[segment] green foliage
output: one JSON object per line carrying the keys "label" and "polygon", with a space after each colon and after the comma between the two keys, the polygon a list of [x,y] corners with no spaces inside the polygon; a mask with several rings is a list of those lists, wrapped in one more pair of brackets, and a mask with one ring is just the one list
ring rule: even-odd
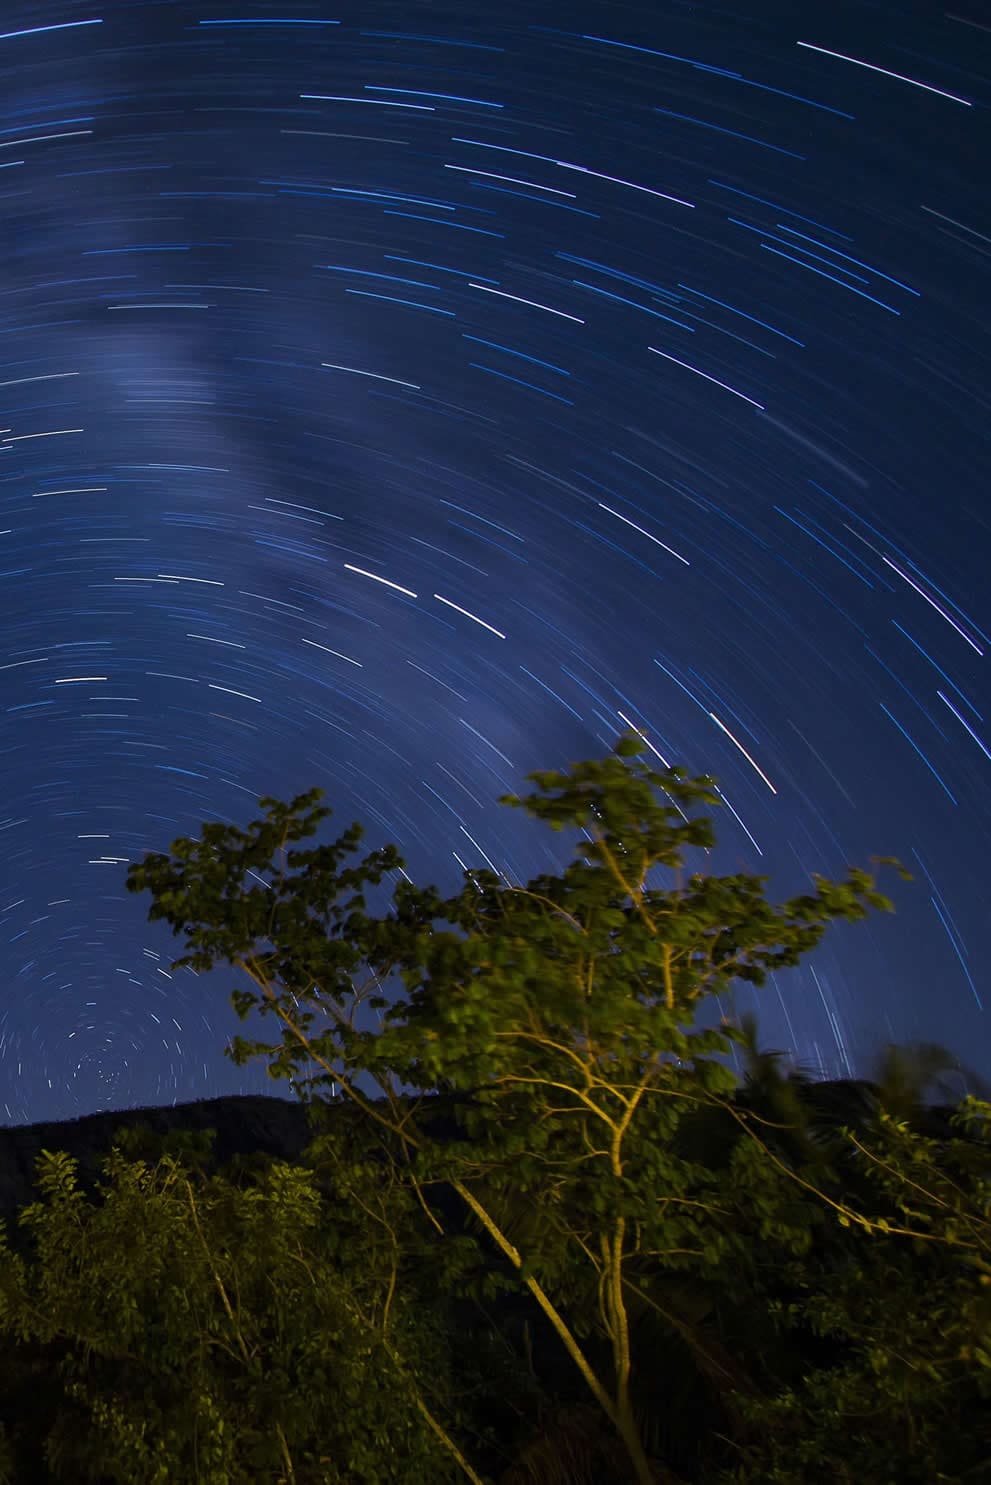
{"label": "green foliage", "polygon": [[[802,1261],[783,1269],[771,1307],[782,1336],[801,1354],[801,1338],[812,1336],[830,1360],[751,1400],[745,1408],[752,1436],[740,1449],[742,1463],[726,1477],[742,1485],[850,1485],[868,1479],[882,1485],[927,1485],[934,1481],[976,1482],[991,1479],[991,1105],[967,1098],[954,1116],[949,1134],[937,1141],[882,1110],[866,1129],[834,1129],[837,1146],[852,1151],[856,1166],[843,1194],[855,1183],[862,1198],[860,1220],[840,1209],[835,1215],[851,1235],[833,1234]],[[905,1083],[899,1079],[893,1092],[904,1103]]]}
{"label": "green foliage", "polygon": [[[248,977],[232,996],[239,1013],[278,1017],[280,1040],[236,1042],[236,1060],[260,1055],[310,1099],[338,1085],[392,1138],[388,1153],[397,1190],[415,1191],[430,1219],[438,1190],[452,1188],[466,1206],[476,1245],[446,1242],[438,1276],[477,1296],[526,1290],[627,1449],[636,1479],[653,1478],[635,1408],[632,1311],[654,1303],[650,1289],[674,1271],[718,1287],[757,1279],[765,1244],[793,1254],[807,1248],[815,1218],[798,1201],[788,1166],[759,1161],[744,1137],[728,1173],[687,1155],[678,1135],[685,1121],[726,1105],[735,1085],[725,1060],[738,1029],[714,1024],[708,1006],[739,979],[761,986],[768,972],[796,964],[817,945],[830,922],[890,907],[869,874],[853,868],[841,883],[814,877],[813,889],[776,906],[767,900],[764,877],[685,872],[686,854],[713,846],[709,816],[687,813],[719,804],[712,780],[648,766],[637,738],[627,738],[610,758],[533,776],[534,793],[505,802],[581,839],[570,865],[516,889],[490,871],[466,872],[462,890],[451,897],[401,881],[388,914],[370,914],[365,890],[402,863],[390,849],[345,866],[360,844],[356,826],[329,846],[301,852],[292,844],[315,833],[326,814],[315,791],[286,805],[262,800],[267,815],[244,831],[217,824],[130,869],[128,886],[152,892],[152,913],[185,937],[185,962],[202,971],[226,962]],[[459,1096],[459,1138],[437,1141],[423,1124],[416,1101],[437,1087]],[[373,1031],[360,1024],[365,1001],[381,1015]],[[366,1098],[369,1078],[378,1086],[378,1102]]]}
{"label": "green foliage", "polygon": [[[328,816],[317,790],[287,803],[262,799],[263,816],[242,829],[217,823],[130,868],[128,882],[185,943],[179,964],[236,971],[235,1009],[274,1037],[237,1040],[234,1059],[262,1058],[326,1119],[301,1168],[274,1162],[209,1176],[209,1142],[198,1136],[162,1145],[140,1132],[112,1156],[101,1191],[85,1199],[66,1156],[44,1158],[38,1200],[0,1254],[0,1390],[27,1401],[35,1378],[53,1377],[19,1434],[8,1412],[14,1476],[29,1436],[43,1439],[51,1479],[148,1483],[284,1481],[289,1485],[402,1485],[420,1480],[582,1485],[833,1485],[991,1481],[991,1106],[965,1100],[950,1123],[923,1109],[921,1089],[946,1068],[933,1052],[890,1058],[879,1085],[816,1085],[759,1049],[755,1026],[724,1021],[719,1007],[738,979],[759,989],[770,972],[800,963],[832,924],[892,906],[861,869],[775,904],[761,876],[704,871],[719,797],[712,780],[646,764],[639,739],[625,738],[611,757],[533,776],[530,796],[507,799],[572,842],[569,863],[518,888],[491,871],[469,871],[453,896],[400,879],[385,907],[380,888],[403,864],[392,846],[361,856],[357,825],[328,845],[310,845]],[[748,1067],[741,1087],[728,1070],[735,1048]]]}
{"label": "green foliage", "polygon": [[380,1240],[354,1189],[321,1191],[312,1172],[275,1162],[255,1186],[239,1190],[222,1177],[200,1180],[170,1156],[151,1167],[113,1153],[98,1197],[88,1202],[77,1187],[73,1160],[61,1153],[43,1156],[39,1166],[40,1200],[23,1211],[20,1220],[32,1240],[29,1256],[14,1254],[4,1240],[0,1281],[0,1326],[8,1337],[45,1347],[61,1380],[65,1400],[46,1443],[47,1460],[54,1479],[116,1481],[132,1485],[230,1485],[243,1481],[291,1481],[298,1485],[374,1485],[451,1478],[450,1459],[425,1421],[416,1399],[444,1388],[446,1350],[430,1316],[417,1317],[406,1288],[382,1308],[396,1278],[395,1257]]}

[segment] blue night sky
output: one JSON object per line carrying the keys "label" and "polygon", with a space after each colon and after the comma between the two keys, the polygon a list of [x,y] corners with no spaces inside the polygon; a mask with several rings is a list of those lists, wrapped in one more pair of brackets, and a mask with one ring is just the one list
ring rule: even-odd
{"label": "blue night sky", "polygon": [[370,844],[397,843],[414,878],[454,889],[462,867],[490,864],[516,881],[548,868],[556,840],[494,802],[532,769],[603,754],[630,723],[669,761],[716,775],[725,797],[713,867],[766,872],[780,896],[884,852],[900,856],[916,880],[890,883],[898,915],[837,929],[811,960],[758,995],[762,1038],[829,1076],[867,1070],[886,1041],[941,1040],[972,1070],[991,1072],[991,978],[984,944],[991,842],[991,461],[988,456],[988,188],[991,25],[978,0],[939,4],[455,4],[226,0],[203,5],[7,0],[0,39],[0,356],[0,747],[4,784],[0,878],[0,1121],[18,1122],[276,1086],[224,1059],[230,977],[168,973],[176,942],[123,887],[127,864],[214,819],[246,822],[259,796],[324,787],[338,826],[363,819]]}

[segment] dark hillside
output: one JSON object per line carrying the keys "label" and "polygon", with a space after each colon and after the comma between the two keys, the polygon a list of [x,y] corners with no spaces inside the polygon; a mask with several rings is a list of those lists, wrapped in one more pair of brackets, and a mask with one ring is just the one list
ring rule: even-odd
{"label": "dark hillside", "polygon": [[209,1130],[217,1131],[213,1147],[215,1162],[222,1167],[235,1157],[261,1153],[293,1162],[312,1138],[306,1108],[298,1102],[259,1095],[244,1095],[202,1100],[180,1105],[101,1112],[74,1120],[0,1129],[0,1214],[8,1215],[33,1198],[36,1160],[43,1150],[67,1152],[78,1161],[81,1183],[88,1188],[101,1173],[101,1165],[121,1130],[138,1131],[145,1128],[158,1138],[179,1134],[201,1134]]}

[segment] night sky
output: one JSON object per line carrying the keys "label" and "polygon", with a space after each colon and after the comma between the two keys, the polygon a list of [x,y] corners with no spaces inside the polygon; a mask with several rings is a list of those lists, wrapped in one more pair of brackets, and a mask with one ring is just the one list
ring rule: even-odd
{"label": "night sky", "polygon": [[716,775],[724,794],[715,869],[764,871],[780,896],[884,852],[903,858],[915,882],[890,881],[898,915],[836,929],[812,960],[759,993],[762,1038],[827,1076],[866,1071],[885,1042],[937,1039],[977,1073],[991,1072],[987,927],[991,844],[991,505],[987,356],[991,27],[984,7],[888,4],[424,4],[93,4],[6,0],[2,14],[0,736],[4,791],[0,877],[0,1123],[281,1087],[224,1059],[232,976],[168,972],[178,945],[123,886],[128,863],[213,819],[247,822],[259,796],[324,787],[339,827],[361,818],[371,845],[395,841],[415,878],[455,890],[464,864],[524,879],[559,860],[560,841],[494,801],[532,770],[605,753],[628,724],[641,729],[664,760]]}

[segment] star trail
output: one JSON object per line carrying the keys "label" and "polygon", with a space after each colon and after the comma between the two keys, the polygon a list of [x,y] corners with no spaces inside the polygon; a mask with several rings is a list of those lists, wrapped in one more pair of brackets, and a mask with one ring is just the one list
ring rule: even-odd
{"label": "star trail", "polygon": [[717,870],[760,870],[781,896],[881,853],[901,857],[915,880],[889,883],[898,914],[833,932],[813,958],[759,993],[761,1038],[826,1076],[864,1073],[887,1041],[938,1040],[975,1073],[991,1073],[986,927],[991,836],[991,478],[988,362],[991,27],[982,8],[839,3],[426,4],[87,4],[10,0],[0,35],[0,193],[4,254],[0,298],[0,969],[0,1123],[276,1087],[226,1060],[229,977],[169,970],[176,943],[123,888],[127,864],[214,819],[245,822],[259,799],[323,787],[338,827],[360,818],[370,844],[397,843],[414,878],[454,889],[463,867],[486,865],[516,881],[559,864],[554,839],[494,801],[532,770],[603,754],[631,726],[661,759],[719,779]]}

